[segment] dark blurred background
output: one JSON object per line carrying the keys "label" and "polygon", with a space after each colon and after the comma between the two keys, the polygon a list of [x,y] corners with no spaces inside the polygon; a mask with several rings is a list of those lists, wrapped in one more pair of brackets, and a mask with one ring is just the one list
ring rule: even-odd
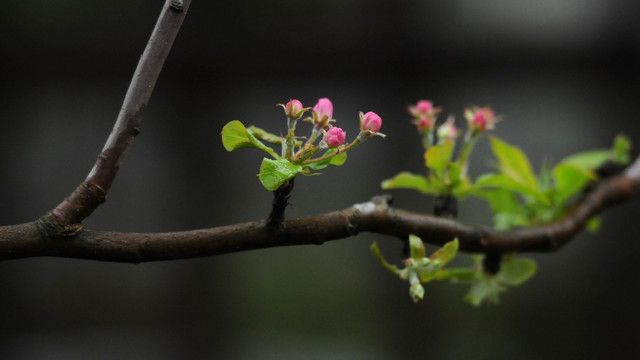
{"label": "dark blurred background", "polygon": [[[195,1],[192,5],[156,87],[138,137],[104,205],[84,223],[90,229],[145,232],[187,230],[262,219],[269,211],[271,196],[255,178],[263,154],[257,151],[224,152],[218,132],[233,118],[278,133],[286,127],[279,104],[296,97],[309,107],[320,97],[332,98],[336,118],[350,140],[357,132],[357,112],[373,110],[382,116],[387,139],[374,139],[352,151],[343,168],[326,168],[322,176],[298,178],[288,216],[305,216],[343,208],[381,193],[379,182],[403,170],[423,171],[420,142],[405,107],[425,97],[461,119],[465,105],[489,105],[504,117],[494,134],[525,148],[535,166],[584,150],[609,147],[616,133],[624,132],[639,144],[640,38],[637,2],[620,0],[416,1],[329,0],[321,1]],[[66,259],[34,258],[0,263],[0,357],[8,359],[167,359],[204,358],[265,359],[391,359],[411,357],[452,359],[631,358],[640,356],[638,267],[640,198],[606,211],[603,230],[595,237],[584,232],[557,254],[530,254],[539,263],[539,272],[530,282],[505,294],[499,306],[472,307],[461,300],[468,288],[446,284],[428,284],[424,302],[412,304],[407,285],[382,269],[367,248],[377,240],[389,258],[399,260],[400,243],[371,233],[319,246],[269,249],[200,259],[130,265]],[[6,1],[0,14],[3,53],[0,59],[0,223],[9,224],[31,221],[55,206],[85,178],[111,129],[135,66],[160,11],[162,1],[69,1]],[[393,191],[396,207],[429,212],[431,200],[408,191]],[[491,218],[483,203],[471,200],[462,203],[461,220],[489,225]],[[489,169],[491,156],[484,141],[474,155],[473,177]],[[469,256],[460,256],[459,264],[470,264]]]}

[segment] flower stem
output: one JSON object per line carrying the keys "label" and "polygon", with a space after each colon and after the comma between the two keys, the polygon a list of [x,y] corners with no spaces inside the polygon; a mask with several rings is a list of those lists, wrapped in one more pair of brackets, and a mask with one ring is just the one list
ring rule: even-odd
{"label": "flower stem", "polygon": [[461,175],[462,178],[466,177],[468,169],[470,155],[477,141],[478,137],[473,135],[472,137],[471,132],[467,132],[465,136],[464,142],[458,159],[458,163],[460,164],[462,170]]}

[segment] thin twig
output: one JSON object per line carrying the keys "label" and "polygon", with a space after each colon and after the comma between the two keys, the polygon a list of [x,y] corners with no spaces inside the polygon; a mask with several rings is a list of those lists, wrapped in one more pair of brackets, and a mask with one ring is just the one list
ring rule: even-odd
{"label": "thin twig", "polygon": [[94,211],[103,202],[129,150],[134,139],[139,134],[141,121],[159,75],[186,14],[191,1],[187,0],[177,2],[173,0],[166,0],[160,15],[144,51],[140,59],[125,97],[121,111],[116,121],[112,131],[87,178],[62,202],[47,216],[41,220],[46,225],[41,228],[49,235],[56,236],[64,236],[67,234],[58,230],[81,229],[80,223]]}

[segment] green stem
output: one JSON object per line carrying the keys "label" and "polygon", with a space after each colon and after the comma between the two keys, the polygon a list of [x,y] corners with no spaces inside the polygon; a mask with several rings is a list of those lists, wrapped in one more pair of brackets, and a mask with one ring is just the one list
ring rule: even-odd
{"label": "green stem", "polygon": [[425,151],[429,149],[429,148],[433,146],[433,130],[422,134],[422,141],[423,147]]}
{"label": "green stem", "polygon": [[471,132],[467,132],[465,136],[464,142],[458,159],[458,163],[460,164],[462,170],[461,175],[462,178],[466,177],[467,174],[470,155],[477,141],[478,137],[476,136],[471,136]]}
{"label": "green stem", "polygon": [[[346,151],[352,148],[361,142],[359,139],[354,140],[354,141],[343,148],[338,150],[335,152],[313,159],[303,161],[301,164],[305,165],[310,164],[315,162],[319,162],[333,157]],[[308,159],[308,157],[305,158]]]}
{"label": "green stem", "polygon": [[[307,159],[316,154],[322,148],[318,147],[314,147],[313,145],[305,145],[303,148],[296,156],[297,159],[293,162],[295,165],[308,164]],[[313,162],[315,161],[311,161],[309,162]]]}
{"label": "green stem", "polygon": [[286,145],[284,156],[287,160],[293,160],[293,154],[295,146],[295,127],[290,127],[287,134],[285,142],[285,147]]}

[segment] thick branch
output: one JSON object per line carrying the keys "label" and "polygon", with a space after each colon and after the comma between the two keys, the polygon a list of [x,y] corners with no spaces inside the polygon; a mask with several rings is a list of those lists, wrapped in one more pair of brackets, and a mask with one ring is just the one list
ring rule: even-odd
{"label": "thick branch", "polygon": [[144,113],[162,68],[188,9],[191,0],[178,1],[174,0],[166,0],[158,20],[139,62],[125,97],[121,111],[111,133],[106,142],[93,168],[85,180],[74,190],[72,194],[54,209],[45,221],[54,226],[42,228],[47,231],[54,231],[58,228],[80,223],[94,211],[103,202],[135,137],[140,132],[139,127]]}
{"label": "thick branch", "polygon": [[378,197],[369,202],[358,204],[343,210],[316,216],[285,220],[278,232],[270,232],[266,221],[261,221],[193,231],[166,233],[120,233],[84,230],[66,239],[50,239],[41,235],[35,223],[0,227],[0,259],[12,259],[39,256],[50,256],[133,263],[209,256],[240,251],[292,245],[321,244],[327,241],[348,238],[362,232],[385,234],[405,240],[409,234],[416,234],[428,243],[441,245],[455,237],[459,238],[461,251],[489,253],[520,252],[544,252],[555,251],[569,242],[584,226],[589,219],[607,207],[629,198],[640,189],[640,159],[622,175],[601,183],[591,191],[575,209],[562,219],[547,225],[504,231],[497,231],[487,227],[461,224],[453,220],[430,216],[389,207],[385,198]]}

